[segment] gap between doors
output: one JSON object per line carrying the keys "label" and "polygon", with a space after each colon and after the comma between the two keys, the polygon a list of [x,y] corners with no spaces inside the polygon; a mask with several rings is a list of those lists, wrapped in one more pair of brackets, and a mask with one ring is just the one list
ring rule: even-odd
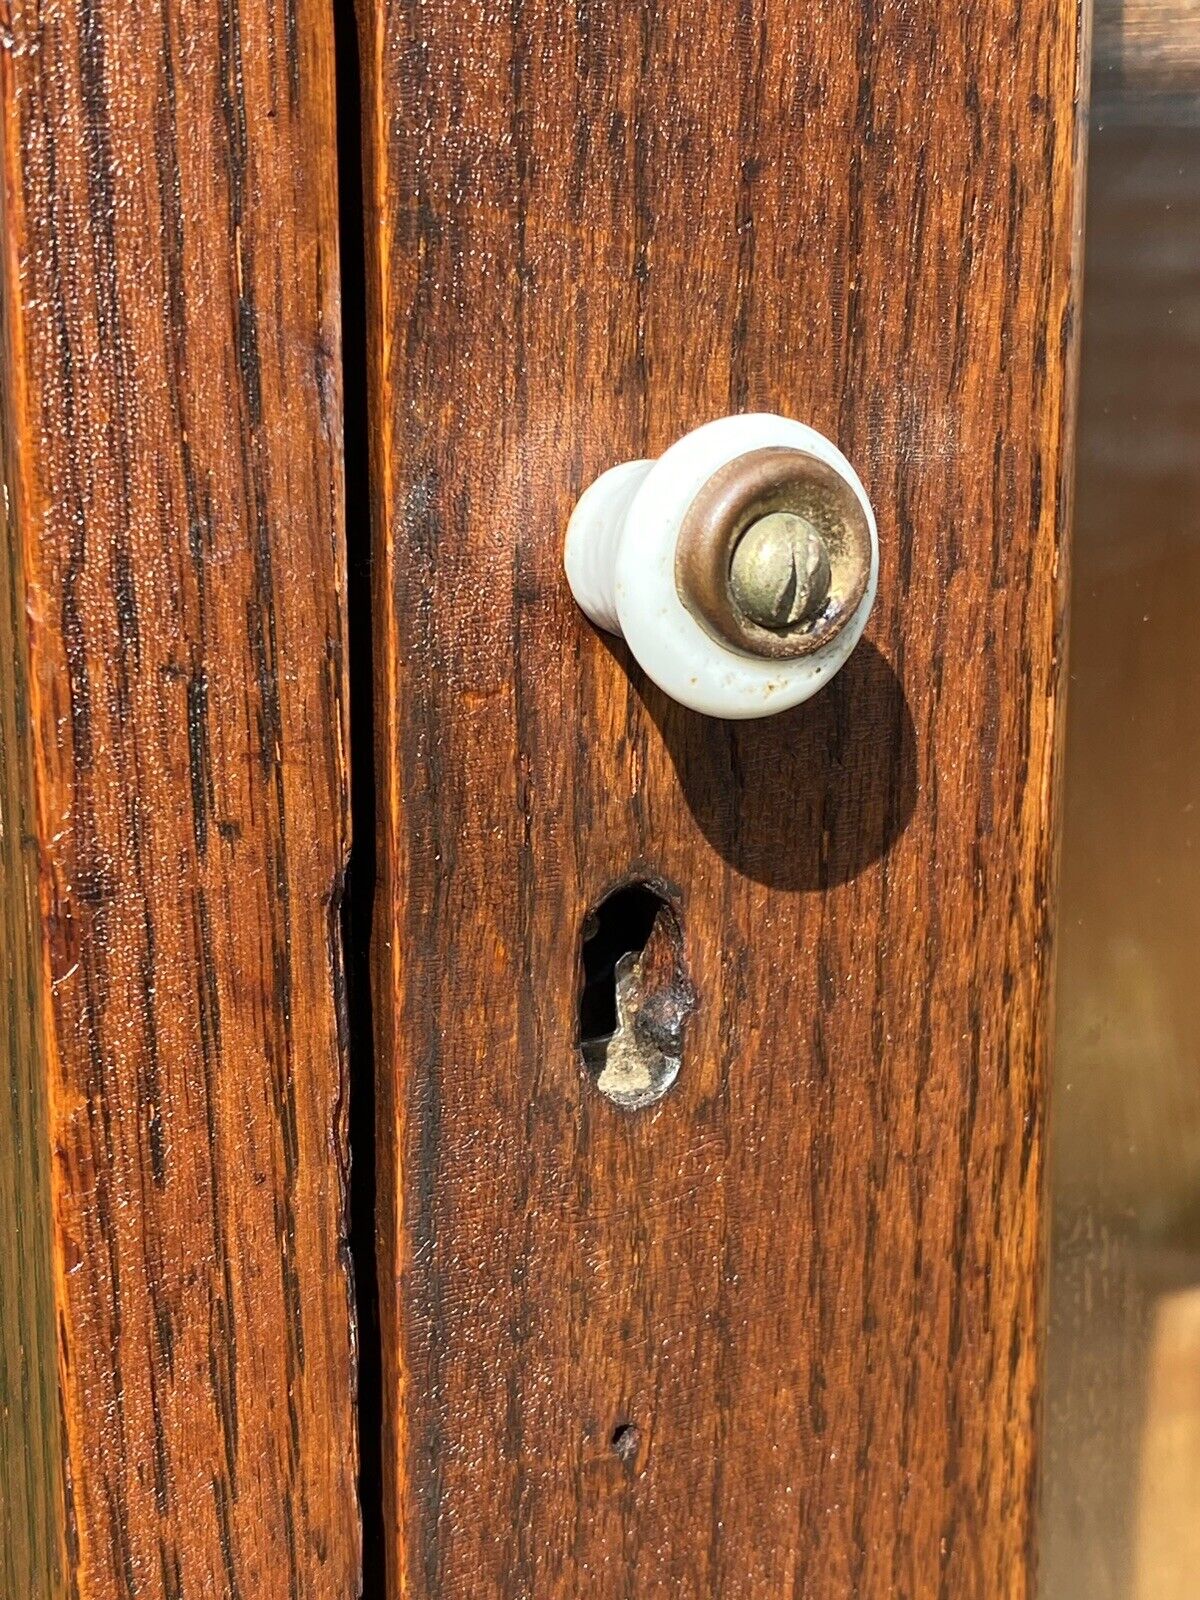
{"label": "gap between doors", "polygon": [[372,540],[369,481],[367,331],[361,96],[357,27],[353,0],[332,0],[335,65],[342,352],[350,763],[351,850],[342,905],[342,938],[346,985],[350,1168],[348,1218],[357,1342],[358,1483],[363,1552],[362,1589],[363,1600],[384,1600],[386,1589],[383,1487],[383,1380],[376,1254],[375,1056],[370,971],[371,926],[376,871],[372,600]]}

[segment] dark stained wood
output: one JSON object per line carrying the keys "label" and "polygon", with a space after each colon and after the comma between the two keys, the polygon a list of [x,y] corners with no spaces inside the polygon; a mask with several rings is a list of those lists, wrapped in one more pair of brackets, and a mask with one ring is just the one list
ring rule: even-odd
{"label": "dark stained wood", "polygon": [[[391,1593],[396,1597],[1027,1596],[1031,1587],[1046,1045],[1078,202],[1076,6],[1055,0],[806,5],[764,0],[379,6],[361,4],[373,384],[380,850],[376,977]],[[561,535],[576,494],[605,466],[661,449],[704,419],[751,407],[783,410],[834,434],[857,465],[880,513],[884,579],[869,638],[834,685],[806,709],[756,725],[714,724],[668,703],[577,612],[561,574]],[[613,883],[638,870],[677,887],[695,1007],[678,1083],[656,1107],[632,1115],[607,1103],[581,1065],[575,1036],[584,916]]]}
{"label": "dark stained wood", "polygon": [[7,1058],[0,1128],[4,1495],[0,1584],[5,1595],[346,1600],[358,1593],[352,1331],[345,1236],[345,1075],[337,906],[348,841],[338,272],[330,17],[323,1],[223,0],[211,6],[121,2],[1,8],[0,95],[4,145],[5,487],[10,555],[1,603]]}

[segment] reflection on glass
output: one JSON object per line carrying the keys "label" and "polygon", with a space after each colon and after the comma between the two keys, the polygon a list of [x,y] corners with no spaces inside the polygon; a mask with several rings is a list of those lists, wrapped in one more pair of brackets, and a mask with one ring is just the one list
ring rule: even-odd
{"label": "reflection on glass", "polygon": [[1091,142],[1059,940],[1058,1035],[1051,1120],[1051,1272],[1046,1380],[1041,1569],[1041,1600],[1194,1600],[1200,1593],[1200,99],[1134,97],[1101,102]]}

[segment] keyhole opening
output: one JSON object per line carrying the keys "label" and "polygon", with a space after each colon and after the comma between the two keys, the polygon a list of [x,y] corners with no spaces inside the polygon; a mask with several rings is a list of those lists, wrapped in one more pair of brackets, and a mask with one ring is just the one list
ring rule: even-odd
{"label": "keyhole opening", "polygon": [[646,883],[637,882],[616,890],[599,904],[588,919],[582,949],[584,984],[580,1002],[580,1036],[583,1047],[605,1043],[617,1030],[616,967],[621,958],[628,955],[639,956],[644,952],[657,918],[666,906],[665,900]]}
{"label": "keyhole opening", "polygon": [[626,1109],[635,1109],[657,1100],[675,1081],[682,1059],[684,1025],[696,999],[684,962],[682,924],[677,906],[660,887],[646,880],[637,880],[615,889],[590,911],[584,925],[581,952],[582,979],[579,1007],[579,1041],[584,1063],[603,1095]]}

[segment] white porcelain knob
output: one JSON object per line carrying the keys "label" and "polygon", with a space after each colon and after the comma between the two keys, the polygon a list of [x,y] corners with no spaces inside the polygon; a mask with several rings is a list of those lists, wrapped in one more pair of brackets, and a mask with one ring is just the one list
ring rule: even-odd
{"label": "white porcelain knob", "polygon": [[641,667],[664,691],[689,708],[716,717],[743,719],[774,714],[804,701],[834,676],[861,636],[876,596],[879,544],[874,514],[862,484],[840,449],[813,428],[769,413],[728,417],[702,426],[678,441],[656,461],[633,461],[608,469],[580,498],[567,529],[564,563],[577,603],[596,625],[624,638]]}

